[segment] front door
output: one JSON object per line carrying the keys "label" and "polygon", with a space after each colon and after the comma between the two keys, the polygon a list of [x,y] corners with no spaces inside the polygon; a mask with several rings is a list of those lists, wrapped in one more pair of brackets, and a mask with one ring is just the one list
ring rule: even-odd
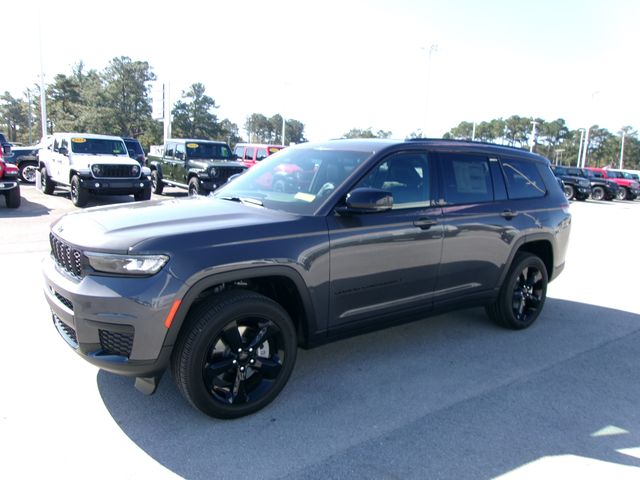
{"label": "front door", "polygon": [[340,215],[336,214],[329,217],[330,252],[330,329],[360,323],[365,323],[392,313],[426,310],[430,309],[441,255],[443,232],[441,220],[441,209],[432,204],[434,187],[431,161],[426,153],[421,151],[414,151],[393,154],[383,160],[363,179],[355,187],[369,187],[387,190],[394,196],[393,210],[377,213]]}

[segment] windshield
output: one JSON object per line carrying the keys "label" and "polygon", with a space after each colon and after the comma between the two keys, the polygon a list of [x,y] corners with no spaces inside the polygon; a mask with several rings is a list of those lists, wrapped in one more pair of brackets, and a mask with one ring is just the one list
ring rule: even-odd
{"label": "windshield", "polygon": [[349,174],[363,161],[370,156],[373,152],[361,152],[306,148],[287,148],[267,158],[222,188],[215,192],[214,197],[239,200],[248,199],[259,200],[265,207],[305,215],[311,215],[327,196],[342,184]]}
{"label": "windshield", "polygon": [[187,158],[192,159],[231,159],[231,153],[227,145],[204,142],[190,142],[186,144]]}
{"label": "windshield", "polygon": [[89,138],[75,137],[71,139],[71,151],[75,153],[90,154],[98,155],[101,154],[118,155],[127,154],[127,150],[122,140],[110,139],[95,139]]}

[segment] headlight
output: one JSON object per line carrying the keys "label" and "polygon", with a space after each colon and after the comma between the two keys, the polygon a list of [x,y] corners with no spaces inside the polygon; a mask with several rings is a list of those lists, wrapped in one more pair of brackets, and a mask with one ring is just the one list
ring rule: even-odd
{"label": "headlight", "polygon": [[91,168],[92,171],[94,175],[95,176],[97,177],[101,175],[101,170],[100,165],[94,164]]}
{"label": "headlight", "polygon": [[140,166],[138,165],[134,165],[133,167],[132,165],[131,171],[133,176],[138,176],[140,172]]}
{"label": "headlight", "polygon": [[84,252],[92,268],[97,271],[107,273],[129,275],[152,275],[157,273],[168,261],[169,257],[165,255],[131,255],[109,254],[94,252]]}

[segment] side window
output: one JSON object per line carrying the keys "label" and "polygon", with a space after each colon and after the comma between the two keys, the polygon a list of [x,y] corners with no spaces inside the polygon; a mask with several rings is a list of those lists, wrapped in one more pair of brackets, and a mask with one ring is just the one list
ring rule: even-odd
{"label": "side window", "polygon": [[58,137],[57,139],[56,137],[53,143],[53,151],[58,152],[59,150],[60,145]]}
{"label": "side window", "polygon": [[440,154],[443,173],[444,196],[447,204],[452,205],[475,203],[490,202],[494,200],[493,186],[488,158],[474,155],[451,153]]}
{"label": "side window", "polygon": [[69,149],[67,140],[66,139],[62,139],[60,144],[60,148],[66,148],[67,150]]}
{"label": "side window", "polygon": [[183,144],[180,144],[176,145],[175,153],[175,157],[180,160],[184,160],[186,156],[186,149],[184,145]]}
{"label": "side window", "polygon": [[267,157],[267,150],[264,148],[259,148],[257,151],[256,157],[256,161],[260,161]]}
{"label": "side window", "polygon": [[175,144],[168,144],[166,149],[165,152],[165,157],[174,157],[175,148]]}
{"label": "side window", "polygon": [[234,154],[239,158],[237,159],[243,159],[244,157],[244,147],[242,146],[236,146],[234,150]]}
{"label": "side window", "polygon": [[514,199],[520,199],[541,197],[545,195],[546,191],[544,183],[535,162],[516,159],[503,158],[502,163],[506,181],[509,198]]}
{"label": "side window", "polygon": [[365,178],[360,181],[356,187],[376,188],[389,191],[393,197],[393,209],[415,208],[430,206],[430,185],[429,162],[426,154],[420,153],[407,153],[393,154],[372,170]]}
{"label": "side window", "polygon": [[244,159],[247,160],[253,160],[255,149],[254,147],[247,147],[245,151]]}

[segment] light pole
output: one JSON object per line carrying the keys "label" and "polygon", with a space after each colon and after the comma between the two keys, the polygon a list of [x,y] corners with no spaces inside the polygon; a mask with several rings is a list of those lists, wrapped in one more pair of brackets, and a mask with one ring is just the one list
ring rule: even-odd
{"label": "light pole", "polygon": [[530,142],[530,152],[532,152],[535,145],[536,131],[536,127],[538,124],[538,122],[534,120],[530,122],[532,125],[532,136]]}
{"label": "light pole", "polygon": [[619,169],[623,169],[623,165],[624,165],[623,161],[624,155],[624,150],[625,130],[622,130],[621,144],[620,155],[619,165]]}
{"label": "light pole", "polygon": [[[564,149],[556,149],[554,150],[555,154],[555,165],[562,164],[562,153],[566,150]],[[560,161],[558,161],[558,158],[560,158]]]}
{"label": "light pole", "polygon": [[591,127],[587,127],[585,130],[585,134],[584,145],[582,152],[582,156],[581,167],[583,168],[586,166],[587,162],[587,155],[589,143],[589,132]]}
{"label": "light pole", "polygon": [[577,129],[581,132],[579,148],[578,156],[577,160],[576,167],[580,167],[581,166],[581,162],[583,145],[583,141],[585,132],[584,128]]}
{"label": "light pole", "polygon": [[475,141],[476,131],[476,123],[474,120],[473,124],[472,133],[472,141]]}
{"label": "light pole", "polygon": [[41,117],[42,138],[45,139],[48,133],[47,124],[46,97],[46,93],[44,76],[43,65],[42,33],[42,28],[40,8],[39,7],[38,14],[39,45],[40,55],[40,95]]}
{"label": "light pole", "polygon": [[[438,51],[438,44],[433,44],[429,47],[428,52],[427,79],[426,92],[425,130],[424,133],[425,138],[428,138],[429,132],[429,117],[430,89],[432,81],[432,57],[433,53]],[[423,46],[423,50],[427,51],[426,50]]]}

